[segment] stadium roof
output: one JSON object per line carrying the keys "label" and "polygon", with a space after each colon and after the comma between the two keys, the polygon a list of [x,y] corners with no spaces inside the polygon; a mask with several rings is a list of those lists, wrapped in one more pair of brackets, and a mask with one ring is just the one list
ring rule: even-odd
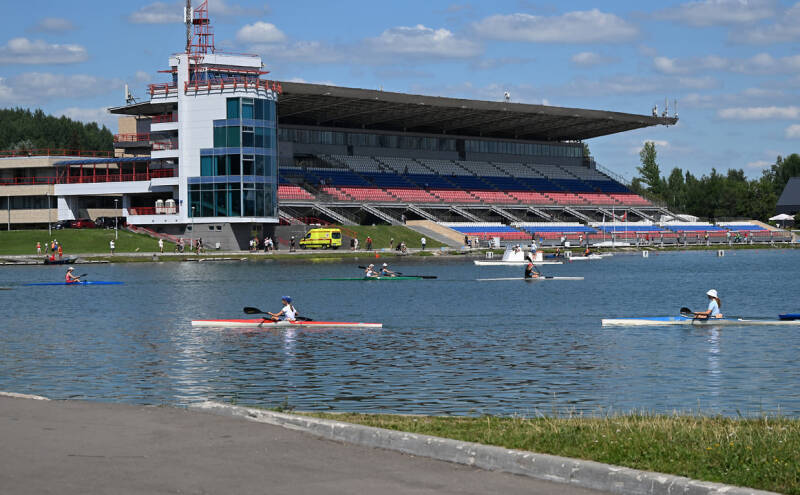
{"label": "stadium roof", "polygon": [[514,103],[449,98],[301,83],[282,82],[283,93],[279,99],[278,110],[279,125],[303,125],[401,132],[428,133],[464,136],[549,141],[581,140],[656,125],[671,125],[677,123],[677,118],[661,117],[614,112]]}
{"label": "stadium roof", "polygon": [[[528,104],[449,98],[292,82],[281,82],[283,92],[278,101],[278,125],[298,125],[383,131],[543,141],[558,141],[581,140],[657,125],[674,125],[678,118]],[[142,102],[108,109],[112,114],[149,115],[163,113],[174,109],[174,103],[158,103]]]}

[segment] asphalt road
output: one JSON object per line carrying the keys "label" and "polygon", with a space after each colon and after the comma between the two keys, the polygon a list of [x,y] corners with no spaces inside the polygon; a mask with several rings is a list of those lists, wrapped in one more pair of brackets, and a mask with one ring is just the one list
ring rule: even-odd
{"label": "asphalt road", "polygon": [[198,494],[216,493],[371,494],[590,494],[598,492],[392,452],[323,440],[308,434],[246,420],[169,407],[158,407],[76,401],[41,401],[0,396],[0,494],[144,494],[167,493]]}

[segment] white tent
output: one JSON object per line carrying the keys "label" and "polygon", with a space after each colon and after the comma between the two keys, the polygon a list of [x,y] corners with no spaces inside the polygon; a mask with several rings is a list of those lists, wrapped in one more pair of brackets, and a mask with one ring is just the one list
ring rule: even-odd
{"label": "white tent", "polygon": [[790,215],[784,213],[776,215],[768,219],[771,221],[789,221],[794,220],[794,217]]}

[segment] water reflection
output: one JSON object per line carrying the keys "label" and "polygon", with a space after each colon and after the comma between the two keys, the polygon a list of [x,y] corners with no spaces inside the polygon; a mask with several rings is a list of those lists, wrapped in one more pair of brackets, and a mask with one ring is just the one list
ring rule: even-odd
{"label": "water reflection", "polygon": [[[142,403],[186,403],[210,398],[273,406],[286,402],[298,408],[441,414],[535,414],[539,412],[647,409],[668,412],[679,410],[730,414],[780,410],[791,415],[800,413],[800,372],[795,364],[800,333],[790,327],[600,328],[601,317],[676,313],[678,308],[702,301],[709,279],[725,296],[726,306],[739,313],[768,316],[794,309],[776,306],[782,295],[800,289],[798,252],[778,251],[753,253],[741,251],[719,259],[711,253],[662,254],[648,258],[620,255],[603,261],[548,267],[547,274],[586,277],[585,281],[530,284],[510,282],[480,283],[475,278],[517,275],[515,268],[480,268],[463,261],[427,261],[400,267],[405,271],[439,275],[439,280],[383,283],[339,283],[320,279],[358,274],[353,264],[209,263],[165,263],[90,267],[94,279],[125,280],[125,286],[16,288],[0,296],[0,389],[64,398],[71,397]],[[191,318],[241,317],[243,305],[277,310],[283,294],[291,294],[311,318],[383,321],[383,330],[303,329],[246,331],[190,327]],[[0,269],[0,286],[61,278],[61,269],[21,267]],[[745,285],[739,275],[742,262],[753,268]]]}

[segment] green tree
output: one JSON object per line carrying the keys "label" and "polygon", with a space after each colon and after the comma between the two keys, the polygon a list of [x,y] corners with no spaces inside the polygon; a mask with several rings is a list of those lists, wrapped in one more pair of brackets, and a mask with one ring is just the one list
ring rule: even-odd
{"label": "green tree", "polygon": [[639,154],[642,165],[636,169],[641,174],[641,182],[645,184],[650,193],[657,197],[661,197],[663,179],[661,178],[659,166],[657,162],[657,154],[654,141],[646,141]]}

